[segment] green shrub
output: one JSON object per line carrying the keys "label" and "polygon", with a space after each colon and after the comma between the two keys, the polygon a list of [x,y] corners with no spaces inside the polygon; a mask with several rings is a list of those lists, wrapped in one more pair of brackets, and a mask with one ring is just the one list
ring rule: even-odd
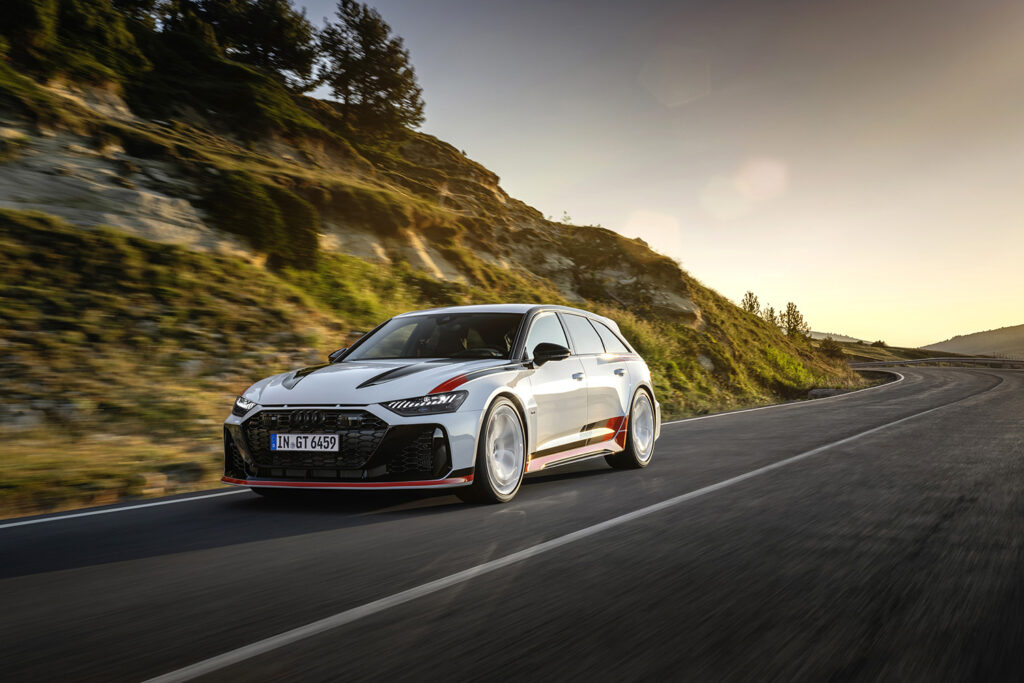
{"label": "green shrub", "polygon": [[311,269],[316,267],[319,250],[318,233],[320,225],[319,215],[314,205],[285,188],[265,181],[246,171],[227,171],[211,184],[203,202],[215,227],[229,233],[243,237],[253,248],[268,255],[268,266],[274,269],[288,267]]}
{"label": "green shrub", "polygon": [[284,217],[278,206],[271,198],[264,183],[253,175],[243,171],[231,171],[223,174],[218,181],[212,184],[205,200],[206,207],[216,227],[226,232],[243,237],[256,249],[269,254],[287,250],[287,234]]}
{"label": "green shrub", "polygon": [[407,203],[401,201],[388,191],[373,189],[357,185],[346,185],[332,186],[329,191],[329,206],[327,210],[348,223],[368,228],[378,234],[388,236],[396,235],[403,229],[412,225],[412,216]]}
{"label": "green shrub", "polygon": [[287,189],[269,184],[266,189],[270,198],[276,205],[283,219],[287,249],[280,248],[269,256],[268,265],[273,268],[288,266],[306,269],[315,268],[319,249],[319,235],[320,219],[317,210],[313,205]]}
{"label": "green shrub", "polygon": [[844,355],[843,346],[830,337],[827,337],[819,343],[819,350],[827,356],[831,358],[843,358],[845,354]]}

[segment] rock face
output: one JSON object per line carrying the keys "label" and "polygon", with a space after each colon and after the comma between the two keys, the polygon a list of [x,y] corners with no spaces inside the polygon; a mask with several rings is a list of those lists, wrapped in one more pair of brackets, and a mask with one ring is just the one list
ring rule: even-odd
{"label": "rock face", "polygon": [[248,253],[248,249],[236,238],[211,229],[195,203],[198,198],[194,180],[181,177],[172,165],[161,161],[129,156],[119,147],[99,146],[91,139],[68,132],[54,132],[39,136],[25,123],[9,119],[0,122],[5,137],[19,139],[18,156],[0,165],[0,207],[21,210],[36,210],[54,215],[80,226],[108,225],[154,241],[179,244],[201,251],[218,251],[239,254]]}
{"label": "rock face", "polygon": [[644,242],[627,238],[604,228],[575,226],[546,220],[536,209],[508,196],[501,188],[497,176],[464,156],[448,144],[426,135],[420,135],[405,145],[401,151],[407,163],[432,170],[433,174],[421,174],[411,183],[407,167],[393,177],[409,190],[458,212],[466,232],[465,239],[489,262],[508,269],[518,267],[553,282],[568,300],[603,300],[621,305],[649,308],[697,328],[703,325],[700,308],[691,299],[687,290],[688,277],[671,259],[651,251]]}
{"label": "rock face", "polygon": [[[569,301],[591,300],[650,311],[702,330],[702,313],[688,292],[689,277],[671,260],[650,250],[643,241],[629,239],[604,228],[574,226],[546,220],[537,210],[505,194],[497,175],[471,160],[450,145],[427,135],[414,134],[395,155],[354,162],[351,152],[333,151],[308,142],[290,142],[275,138],[245,145],[245,152],[279,162],[284,182],[303,194],[320,210],[320,248],[381,262],[402,261],[438,280],[467,281],[466,264],[458,257],[461,249],[487,265],[547,280]],[[0,133],[17,151],[0,164],[0,207],[48,212],[79,226],[108,225],[154,241],[179,244],[196,250],[225,252],[260,260],[241,239],[214,229],[203,207],[205,187],[223,171],[211,165],[127,154],[120,145],[62,131],[43,131],[0,110]],[[180,131],[173,123],[137,120],[112,92],[60,91],[61,95],[123,126],[140,125],[148,135],[164,133],[169,139]],[[339,179],[396,199],[383,215],[347,200],[330,185]],[[226,136],[217,144],[240,144]]]}

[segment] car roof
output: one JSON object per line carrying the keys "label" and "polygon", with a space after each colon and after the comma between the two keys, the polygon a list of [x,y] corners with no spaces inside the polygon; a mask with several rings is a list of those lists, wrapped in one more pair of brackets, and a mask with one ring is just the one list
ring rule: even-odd
{"label": "car roof", "polygon": [[547,304],[508,303],[510,304],[483,304],[445,307],[408,312],[394,317],[398,318],[428,313],[433,314],[442,313],[512,313],[525,314],[537,310],[552,310],[578,314],[600,320],[612,325],[614,330],[618,330],[617,324],[612,320],[589,311],[561,305]]}

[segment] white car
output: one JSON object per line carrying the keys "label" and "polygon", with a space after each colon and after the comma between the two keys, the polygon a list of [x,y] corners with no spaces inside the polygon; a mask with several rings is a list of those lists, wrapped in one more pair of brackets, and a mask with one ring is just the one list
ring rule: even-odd
{"label": "white car", "polygon": [[407,313],[384,322],[348,348],[331,353],[328,363],[262,379],[239,396],[224,426],[225,483],[249,487],[263,495],[298,489],[364,489],[451,488],[464,499],[477,502],[507,502],[518,492],[525,474],[601,455],[615,468],[641,468],[650,463],[662,420],[647,365],[623,338],[614,321],[582,310],[552,305],[509,304],[452,307]]}

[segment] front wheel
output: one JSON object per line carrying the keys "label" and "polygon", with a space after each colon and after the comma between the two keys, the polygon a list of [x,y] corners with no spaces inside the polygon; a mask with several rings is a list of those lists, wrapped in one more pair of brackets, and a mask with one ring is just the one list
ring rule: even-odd
{"label": "front wheel", "polygon": [[466,502],[483,503],[502,503],[510,501],[520,488],[525,470],[526,439],[522,419],[514,404],[509,399],[501,397],[494,401],[485,416],[478,440],[473,484],[456,490],[457,495]]}
{"label": "front wheel", "polygon": [[655,412],[652,400],[647,391],[643,389],[638,389],[633,398],[627,424],[626,444],[623,451],[605,457],[607,463],[617,469],[637,469],[645,467],[650,463],[653,455],[655,435]]}

